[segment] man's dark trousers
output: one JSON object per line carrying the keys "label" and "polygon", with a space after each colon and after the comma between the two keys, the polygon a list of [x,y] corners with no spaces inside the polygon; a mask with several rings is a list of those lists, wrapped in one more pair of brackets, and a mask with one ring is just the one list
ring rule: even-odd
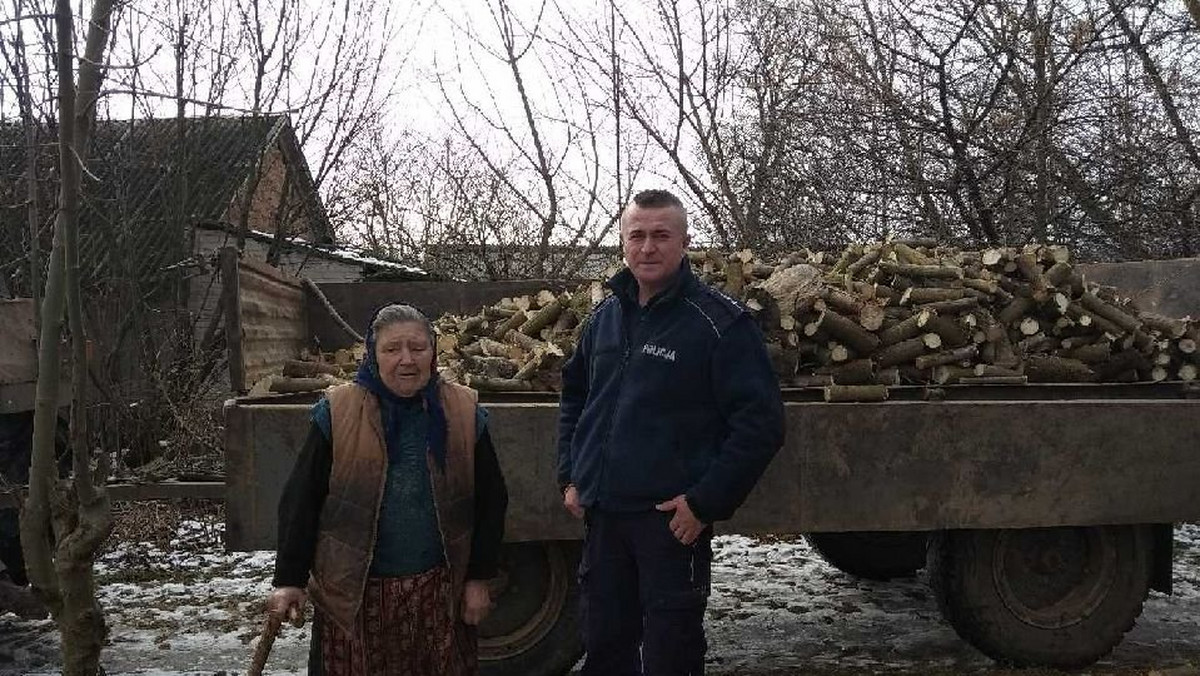
{"label": "man's dark trousers", "polygon": [[673,512],[618,513],[589,509],[586,516],[586,533],[579,573],[582,623],[586,655],[583,676],[702,676],[707,645],[702,625],[710,588],[712,528],[707,528],[692,546],[682,545],[668,528]]}

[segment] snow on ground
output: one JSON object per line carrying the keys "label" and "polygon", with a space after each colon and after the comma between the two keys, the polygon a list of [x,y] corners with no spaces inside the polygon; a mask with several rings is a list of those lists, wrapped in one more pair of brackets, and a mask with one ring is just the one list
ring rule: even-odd
{"label": "snow on ground", "polygon": [[[714,583],[708,616],[710,673],[753,676],[882,674],[1007,674],[962,641],[940,617],[931,593],[921,579],[882,583],[856,580],[828,566],[801,540],[766,541],[735,535],[715,539]],[[273,552],[225,553],[219,546],[221,525],[213,521],[183,521],[176,537],[163,548],[146,542],[117,544],[98,564],[101,597],[111,628],[103,661],[108,673],[147,676],[191,676],[244,673],[258,630],[273,563]],[[1188,526],[1176,530],[1175,594],[1169,597],[1153,591],[1136,626],[1110,657],[1082,674],[1200,675],[1200,661],[1200,526]],[[58,638],[51,621],[26,621],[0,614],[0,674],[55,674]],[[285,627],[272,652],[268,674],[303,674],[309,630]]]}

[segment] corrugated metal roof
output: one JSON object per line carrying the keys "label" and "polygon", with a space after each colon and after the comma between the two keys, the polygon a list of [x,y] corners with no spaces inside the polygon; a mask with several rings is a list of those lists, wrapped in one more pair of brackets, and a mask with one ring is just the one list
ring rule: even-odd
{"label": "corrugated metal roof", "polygon": [[[314,240],[329,242],[331,229],[287,116],[270,116],[149,119],[97,122],[87,165],[92,177],[84,177],[84,210],[81,214],[80,252],[86,268],[98,276],[136,279],[185,258],[190,252],[190,230],[196,222],[221,220],[269,147],[279,142],[287,161],[291,179],[299,183],[306,196],[303,203]],[[14,236],[27,230],[24,188],[25,147],[22,127],[15,124],[0,124],[0,224],[6,235],[0,238],[0,265],[18,256],[25,238]],[[43,214],[51,215],[56,197],[47,179],[54,173],[48,169],[42,173],[45,188]],[[57,149],[51,144],[43,144],[41,151],[52,159]]]}

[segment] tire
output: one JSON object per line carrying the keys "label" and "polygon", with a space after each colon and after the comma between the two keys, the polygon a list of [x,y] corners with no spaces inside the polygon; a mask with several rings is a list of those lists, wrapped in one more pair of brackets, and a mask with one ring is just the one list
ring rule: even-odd
{"label": "tire", "polygon": [[495,607],[479,628],[479,647],[481,671],[484,676],[557,676],[567,673],[584,653],[580,634],[577,571],[581,548],[579,542],[525,542],[505,545],[501,555],[501,571],[493,590]]}
{"label": "tire", "polygon": [[828,563],[839,570],[856,577],[871,580],[885,581],[890,579],[912,577],[925,566],[928,534],[924,532],[903,532],[866,531],[862,532],[835,532],[806,534],[805,538],[817,553]]}
{"label": "tire", "polygon": [[1149,526],[1098,526],[1005,530],[946,531],[935,535],[930,544],[929,577],[942,614],[962,638],[1000,664],[1020,667],[1084,668],[1108,654],[1134,624],[1148,592],[1152,570],[1152,532]]}

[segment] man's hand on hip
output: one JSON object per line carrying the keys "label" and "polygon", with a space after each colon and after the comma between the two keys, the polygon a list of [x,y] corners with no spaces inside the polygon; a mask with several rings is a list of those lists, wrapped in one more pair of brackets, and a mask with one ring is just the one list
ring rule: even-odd
{"label": "man's hand on hip", "polygon": [[563,493],[563,501],[564,507],[576,518],[581,520],[584,516],[584,510],[579,501],[579,496],[577,488],[572,484],[566,487]]}
{"label": "man's hand on hip", "polygon": [[696,517],[688,504],[684,495],[680,495],[672,499],[656,505],[656,509],[663,512],[674,511],[674,514],[669,524],[672,534],[684,545],[692,545],[707,526]]}

